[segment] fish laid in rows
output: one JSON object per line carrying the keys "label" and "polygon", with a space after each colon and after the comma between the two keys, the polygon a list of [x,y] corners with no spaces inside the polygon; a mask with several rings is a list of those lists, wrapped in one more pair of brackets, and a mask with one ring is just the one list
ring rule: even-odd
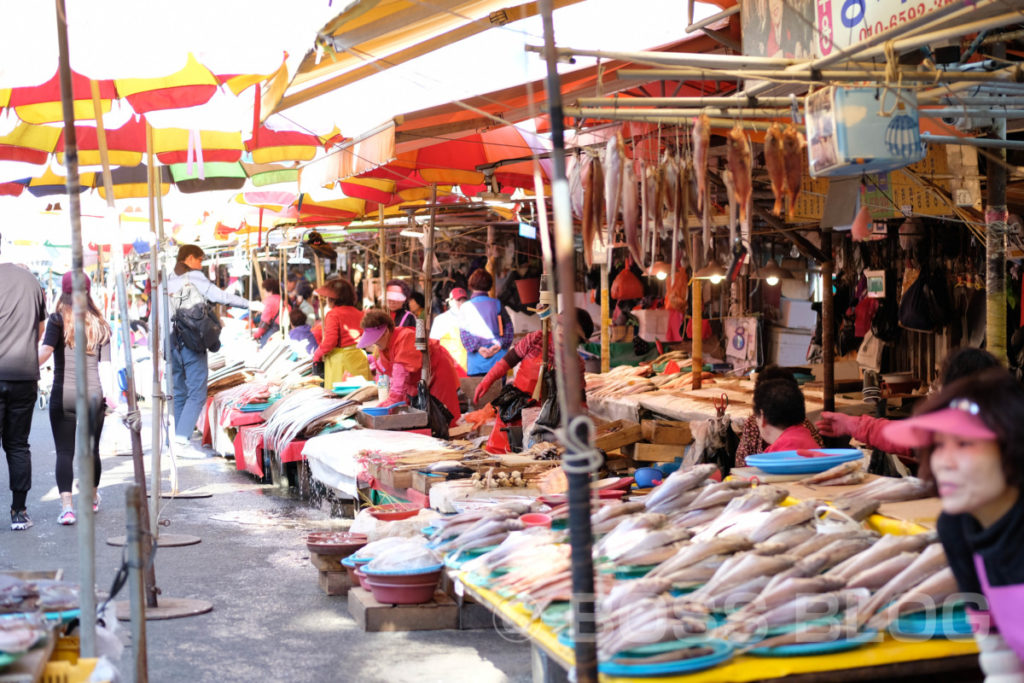
{"label": "fish laid in rows", "polygon": [[433,521],[435,531],[428,537],[433,541],[437,541],[452,537],[462,533],[483,520],[512,519],[530,511],[531,507],[530,503],[511,502],[501,504],[488,509],[469,511],[448,517],[443,517]]}
{"label": "fish laid in rows", "polygon": [[757,487],[738,497],[732,499],[721,513],[705,528],[695,535],[696,540],[705,540],[723,533],[746,535],[760,526],[778,504],[788,496],[788,492],[781,487],[770,485]]}
{"label": "fish laid in rows", "polygon": [[801,557],[806,557],[816,552],[838,539],[847,538],[868,538],[873,540],[878,539],[880,535],[878,533],[858,528],[849,528],[827,533],[823,532],[818,532],[807,540],[797,545],[791,550],[791,554]]}
{"label": "fish laid in rows", "polygon": [[614,546],[608,558],[620,565],[648,565],[657,564],[671,557],[678,550],[680,542],[687,540],[692,536],[692,532],[685,528],[670,526],[664,528],[642,532],[634,532],[630,543],[621,543]]}
{"label": "fish laid in rows", "polygon": [[852,538],[836,540],[806,558],[811,561],[819,557],[823,558],[820,571],[826,571],[846,560],[869,549],[875,541],[867,538]]}
{"label": "fish laid in rows", "polygon": [[672,511],[678,509],[675,503],[682,494],[701,485],[705,481],[718,469],[715,465],[707,464],[700,464],[688,470],[678,470],[669,475],[645,500],[645,505],[650,512],[659,512]]}
{"label": "fish laid in rows", "polygon": [[880,477],[856,489],[848,492],[839,497],[838,501],[863,500],[868,500],[880,502],[898,502],[928,497],[932,492],[932,487],[922,479],[915,477],[902,477],[898,478]]}
{"label": "fish laid in rows", "polygon": [[878,500],[863,498],[858,498],[850,499],[841,497],[833,501],[830,507],[844,514],[848,517],[860,523],[877,512],[881,504]]}
{"label": "fish laid in rows", "polygon": [[915,552],[904,552],[887,559],[874,566],[868,567],[851,577],[846,583],[849,588],[866,588],[873,591],[880,589],[894,577],[908,567],[919,555]]}
{"label": "fish laid in rows", "polygon": [[704,584],[714,576],[731,556],[723,555],[713,555],[689,566],[672,571],[667,577],[671,580],[674,588],[693,588]]}
{"label": "fish laid in rows", "polygon": [[607,614],[632,603],[641,597],[653,597],[669,591],[672,586],[671,581],[664,577],[654,577],[647,576],[637,579],[619,581],[612,587],[608,595],[601,599],[599,611],[603,614]]}
{"label": "fish laid in rows", "polygon": [[805,140],[803,135],[794,125],[790,124],[783,130],[783,159],[786,183],[786,191],[788,199],[787,215],[792,218],[800,190],[803,174]]}
{"label": "fish laid in rows", "polygon": [[689,596],[692,600],[702,601],[707,598],[744,583],[755,577],[765,575],[771,576],[791,567],[797,559],[789,555],[763,556],[748,552],[730,557],[707,583]]}
{"label": "fish laid in rows", "polygon": [[751,545],[749,540],[739,536],[731,535],[718,537],[702,542],[691,542],[678,549],[672,557],[667,559],[649,572],[647,576],[652,578],[664,576],[669,576],[678,571],[694,565],[710,557],[721,555],[730,555],[734,553],[750,549]]}
{"label": "fish laid in rows", "polygon": [[523,522],[517,519],[506,519],[502,520],[489,520],[478,527],[461,534],[438,547],[438,551],[443,553],[455,550],[466,550],[499,544],[506,539],[510,532],[522,530],[526,527]]}
{"label": "fish laid in rows", "polygon": [[887,604],[894,598],[908,592],[933,574],[948,566],[947,560],[941,544],[933,543],[926,547],[912,563],[873,594],[870,601],[866,604],[858,615],[858,625],[862,625],[880,609]]}
{"label": "fish laid in rows", "polygon": [[611,662],[619,664],[625,664],[630,666],[651,665],[682,661],[704,657],[712,654],[716,651],[711,646],[695,644],[690,646],[653,655],[641,656],[612,657]]}
{"label": "fish laid in rows", "polygon": [[727,504],[734,499],[745,494],[751,488],[752,484],[751,480],[730,479],[725,481],[713,483],[703,488],[695,500],[688,506],[687,510],[697,510]]}
{"label": "fish laid in rows", "polygon": [[606,627],[601,629],[598,639],[599,659],[606,660],[621,652],[645,645],[676,640],[703,634],[707,632],[707,621],[703,615],[695,615],[685,607],[686,602],[658,597],[640,600],[627,617],[614,620]]}
{"label": "fish laid in rows", "polygon": [[958,592],[958,586],[951,569],[947,567],[937,572],[901,597],[897,601],[875,616],[868,622],[869,627],[879,630],[886,628],[889,624],[903,615],[921,611],[938,611],[944,601],[952,595]]}
{"label": "fish laid in rows", "polygon": [[708,191],[707,178],[710,141],[710,120],[707,114],[703,112],[695,120],[692,134],[694,171],[697,188],[697,210],[705,213],[708,201]]}
{"label": "fish laid in rows", "polygon": [[783,212],[786,180],[785,176],[783,142],[783,130],[777,123],[773,123],[766,133],[764,144],[765,165],[768,172],[771,187],[774,197],[773,215],[781,216]]}
{"label": "fish laid in rows", "polygon": [[621,198],[623,169],[625,164],[624,143],[620,132],[614,136],[610,137],[606,146],[604,162],[604,184],[605,216],[607,223],[607,235],[605,242],[610,248],[614,241],[614,230],[618,218]]}
{"label": "fish laid in rows", "polygon": [[594,556],[614,558],[636,545],[636,535],[664,527],[668,519],[665,514],[647,512],[627,516],[621,520],[615,528],[594,545]]}
{"label": "fish laid in rows", "polygon": [[930,543],[936,540],[935,535],[930,533],[908,535],[898,535],[888,534],[884,535],[863,552],[856,555],[832,569],[828,572],[844,579],[849,579],[867,568],[872,567],[896,555],[906,552],[918,552]]}
{"label": "fish laid in rows", "polygon": [[645,264],[644,253],[644,246],[639,235],[640,223],[639,198],[638,194],[639,190],[634,161],[623,155],[622,174],[621,199],[623,226],[629,251],[637,265],[643,268]]}
{"label": "fish laid in rows", "polygon": [[774,543],[784,545],[787,549],[791,549],[809,539],[817,533],[813,527],[808,524],[804,524],[785,529],[775,534],[762,543]]}
{"label": "fish laid in rows", "polygon": [[621,517],[643,512],[646,508],[643,502],[627,502],[625,503],[614,503],[601,506],[599,510],[591,514],[591,524],[594,534],[600,534],[607,533],[613,530],[621,521]]}
{"label": "fish laid in rows", "polygon": [[791,506],[778,508],[771,513],[761,526],[754,530],[750,536],[750,540],[754,543],[765,541],[773,535],[787,528],[801,524],[815,517],[815,510],[821,505],[818,501],[803,501]]}
{"label": "fish laid in rows", "polygon": [[836,616],[848,610],[859,610],[861,605],[868,599],[869,593],[866,589],[846,589],[830,592],[801,595],[768,611],[741,622],[734,622],[721,627],[722,631],[737,639],[749,638],[770,629],[811,620]]}
{"label": "fish laid in rows", "polygon": [[706,525],[710,524],[716,520],[724,511],[726,507],[725,504],[696,510],[691,510],[673,515],[671,519],[673,523],[687,528],[692,530],[696,533],[700,533]]}
{"label": "fish laid in rows", "polygon": [[763,613],[796,599],[798,596],[836,591],[844,587],[845,582],[837,577],[819,576],[811,577],[792,577],[770,587],[766,587],[755,599],[741,609],[727,616],[727,622],[741,622],[750,616]]}
{"label": "fish laid in rows", "polygon": [[727,166],[732,174],[736,192],[736,199],[739,206],[739,216],[745,238],[749,239],[750,216],[752,192],[752,158],[749,140],[742,126],[737,121],[728,136],[727,147]]}
{"label": "fish laid in rows", "polygon": [[809,486],[816,485],[836,485],[835,479],[840,479],[858,472],[863,472],[863,460],[855,460],[846,462],[798,481],[798,484]]}
{"label": "fish laid in rows", "polygon": [[851,626],[839,624],[817,624],[804,626],[796,630],[763,639],[752,643],[736,654],[740,654],[750,649],[771,648],[798,644],[813,643],[824,643],[850,639],[858,635],[858,630]]}

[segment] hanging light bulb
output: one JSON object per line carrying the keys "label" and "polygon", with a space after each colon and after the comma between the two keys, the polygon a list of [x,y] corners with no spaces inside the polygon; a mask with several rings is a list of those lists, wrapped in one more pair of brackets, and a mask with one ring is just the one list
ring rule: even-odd
{"label": "hanging light bulb", "polygon": [[694,275],[694,279],[706,279],[710,280],[712,284],[719,284],[726,276],[726,272],[724,268],[715,258],[702,268]]}
{"label": "hanging light bulb", "polygon": [[660,281],[666,280],[670,271],[670,265],[663,261],[655,261],[651,266],[648,272],[649,275],[653,276]]}
{"label": "hanging light bulb", "polygon": [[785,279],[791,279],[792,275],[789,271],[780,267],[774,260],[770,260],[766,266],[760,271],[759,276],[764,279],[767,285],[771,286],[775,286],[779,284],[780,280]]}

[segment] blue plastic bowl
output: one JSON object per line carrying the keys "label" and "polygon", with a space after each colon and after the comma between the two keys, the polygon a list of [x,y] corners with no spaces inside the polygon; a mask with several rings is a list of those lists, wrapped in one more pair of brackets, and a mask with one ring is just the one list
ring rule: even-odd
{"label": "blue plastic bowl", "polygon": [[663,472],[655,467],[643,467],[635,470],[633,475],[636,486],[643,489],[650,488],[661,483],[664,477]]}
{"label": "blue plastic bowl", "polygon": [[389,413],[389,407],[365,407],[361,409],[364,414],[371,416],[383,416]]}

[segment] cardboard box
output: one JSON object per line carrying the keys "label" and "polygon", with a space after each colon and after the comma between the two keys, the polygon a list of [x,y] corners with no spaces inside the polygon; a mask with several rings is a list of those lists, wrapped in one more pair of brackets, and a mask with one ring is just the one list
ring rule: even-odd
{"label": "cardboard box", "polygon": [[380,603],[375,600],[371,592],[355,586],[348,593],[348,610],[355,621],[366,632],[394,631],[409,631],[455,629],[458,625],[458,607],[452,598],[439,589],[431,602],[417,605],[393,605]]}
{"label": "cardboard box", "polygon": [[788,328],[807,329],[815,329],[817,322],[817,312],[813,310],[811,301],[782,298],[780,304],[780,311],[781,315],[779,323],[783,326]]}
{"label": "cardboard box", "polygon": [[771,329],[769,336],[770,358],[772,362],[784,367],[791,366],[801,366],[806,364],[807,354],[813,335],[812,331],[806,330],[775,327]]}
{"label": "cardboard box", "polygon": [[668,333],[668,325],[671,312],[665,309],[645,309],[632,311],[639,321],[639,328],[638,333],[641,338],[650,340],[666,338]]}
{"label": "cardboard box", "polygon": [[641,422],[642,432],[645,440],[653,444],[670,444],[685,445],[690,443],[694,440],[688,423],[680,421],[658,420],[644,420]]}

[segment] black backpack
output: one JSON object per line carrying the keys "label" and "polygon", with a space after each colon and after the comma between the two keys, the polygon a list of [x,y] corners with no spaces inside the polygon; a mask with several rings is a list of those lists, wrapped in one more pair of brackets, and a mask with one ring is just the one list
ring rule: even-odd
{"label": "black backpack", "polygon": [[208,351],[217,352],[221,347],[220,336],[222,325],[213,304],[209,303],[194,284],[186,283],[181,290],[170,296],[171,321],[178,344],[184,346],[197,353]]}

